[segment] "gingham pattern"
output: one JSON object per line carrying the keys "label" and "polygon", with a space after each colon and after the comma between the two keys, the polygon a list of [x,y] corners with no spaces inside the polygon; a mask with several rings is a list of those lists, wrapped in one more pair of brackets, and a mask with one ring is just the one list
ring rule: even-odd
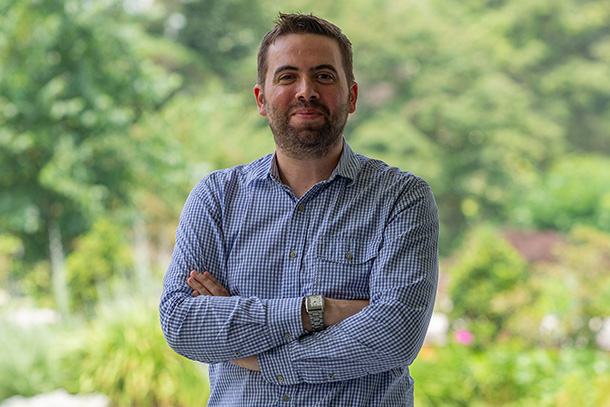
{"label": "gingham pattern", "polygon": [[[438,265],[437,261],[438,223],[437,210],[431,190],[423,180],[409,173],[354,153],[346,143],[340,162],[330,179],[316,185],[300,199],[279,182],[273,154],[251,163],[212,173],[196,186],[187,199],[176,234],[176,245],[166,277],[160,306],[161,322],[167,341],[174,350],[188,358],[210,364],[211,395],[207,406],[413,406],[413,383],[408,369],[421,347],[432,311],[437,281]],[[358,314],[318,333],[308,333],[301,327],[301,307],[304,296],[319,293],[329,298],[370,299],[370,305]],[[230,291],[231,297],[193,297],[186,281],[190,270],[209,271]],[[233,359],[257,354],[262,372],[247,371],[228,362]]]}

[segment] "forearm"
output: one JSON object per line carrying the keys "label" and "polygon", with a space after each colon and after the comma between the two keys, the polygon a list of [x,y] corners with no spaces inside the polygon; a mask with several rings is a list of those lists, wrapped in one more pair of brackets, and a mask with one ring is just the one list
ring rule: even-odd
{"label": "forearm", "polygon": [[[326,327],[337,323],[355,314],[360,311],[369,304],[369,300],[344,300],[327,298],[326,301],[326,309],[324,315],[324,323]],[[229,297],[230,293],[223,287],[213,275],[208,272],[200,273],[193,270],[187,280],[188,285],[192,290],[192,297],[204,296],[213,297]],[[259,370],[258,360],[255,355],[232,360],[231,362],[241,367],[253,370]],[[302,298],[301,305],[301,321],[304,330],[311,331],[311,322],[304,305],[305,301]],[[287,339],[293,335],[284,335],[284,339]]]}
{"label": "forearm", "polygon": [[267,350],[293,341],[304,333],[302,329],[300,310],[301,298],[264,300],[256,298],[199,296],[195,298],[189,292],[177,291],[165,288],[160,307],[161,323],[168,344],[178,353],[190,359],[208,363],[214,363],[228,361],[238,358],[263,352]]}
{"label": "forearm", "polygon": [[[324,325],[326,327],[333,325],[359,312],[369,304],[369,300],[343,300],[339,299],[325,298]],[[303,329],[307,331],[312,331],[310,318],[303,303],[301,310],[301,314]]]}
{"label": "forearm", "polygon": [[[404,368],[411,364],[421,347],[429,321],[434,300],[434,289],[431,284],[418,298],[411,298],[410,304],[394,301],[388,298],[379,299],[360,312],[318,333],[301,337],[298,341],[274,348],[257,356],[265,379],[273,383],[283,385],[295,384],[303,382],[314,383],[342,380],[348,380],[397,368]],[[285,378],[281,383],[275,378],[280,375]]]}

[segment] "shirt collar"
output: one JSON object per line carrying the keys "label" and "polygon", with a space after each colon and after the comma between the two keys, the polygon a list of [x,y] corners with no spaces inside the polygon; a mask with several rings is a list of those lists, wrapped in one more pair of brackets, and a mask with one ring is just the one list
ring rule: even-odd
{"label": "shirt collar", "polygon": [[361,168],[361,164],[356,155],[348,144],[344,138],[344,147],[339,162],[337,166],[329,178],[329,182],[333,181],[336,177],[341,177],[345,178],[349,180],[347,186],[353,185]]}
{"label": "shirt collar", "polygon": [[[338,177],[346,178],[348,181],[347,186],[353,185],[361,168],[362,164],[344,138],[344,147],[338,164],[327,181],[331,182]],[[261,181],[268,179],[281,183],[276,160],[276,153],[269,154],[251,163],[251,167],[248,172],[248,182]]]}

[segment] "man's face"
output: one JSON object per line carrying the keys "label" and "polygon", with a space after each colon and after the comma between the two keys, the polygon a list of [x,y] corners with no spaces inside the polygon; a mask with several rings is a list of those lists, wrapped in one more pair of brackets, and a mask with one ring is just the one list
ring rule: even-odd
{"label": "man's face", "polygon": [[267,117],[277,148],[293,158],[323,158],[340,140],[349,114],[354,112],[356,107],[357,91],[356,82],[348,86],[342,63],[342,58],[339,46],[334,39],[320,35],[310,34],[290,34],[279,37],[270,47],[267,55],[268,67],[264,89],[258,84],[254,90],[260,115]]}

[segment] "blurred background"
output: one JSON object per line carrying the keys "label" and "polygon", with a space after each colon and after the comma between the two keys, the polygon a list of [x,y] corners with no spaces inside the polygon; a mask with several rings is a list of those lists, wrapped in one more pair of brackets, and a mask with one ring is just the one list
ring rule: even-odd
{"label": "blurred background", "polygon": [[356,79],[360,88],[358,111],[350,118],[345,135],[353,150],[423,176],[434,189],[441,217],[441,278],[437,302],[425,347],[412,367],[418,406],[537,406],[610,406],[610,181],[610,3],[606,0],[339,0],[331,1],[217,0],[0,0],[0,365],[0,406],[51,405],[51,398],[67,406],[203,406],[208,394],[206,366],[183,359],[168,348],[160,331],[157,308],[164,273],[170,259],[179,213],[190,189],[209,171],[250,161],[274,150],[266,120],[258,115],[253,98],[257,46],[278,12],[313,12],[339,25],[353,42]]}

